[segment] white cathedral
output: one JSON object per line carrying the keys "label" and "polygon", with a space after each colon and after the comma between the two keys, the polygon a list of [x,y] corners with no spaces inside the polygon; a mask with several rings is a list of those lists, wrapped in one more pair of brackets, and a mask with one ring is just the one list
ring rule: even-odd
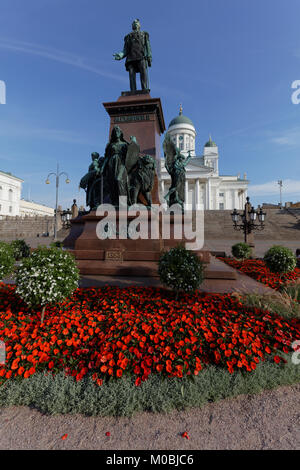
{"label": "white cathedral", "polygon": [[[249,181],[248,181],[245,173],[242,180],[239,174],[235,176],[225,176],[219,175],[219,157],[218,146],[214,143],[210,136],[208,141],[204,146],[204,154],[198,157],[195,152],[196,132],[193,122],[187,117],[182,114],[182,106],[180,106],[180,111],[178,116],[171,120],[168,128],[168,132],[176,146],[180,149],[181,153],[185,156],[191,155],[192,157],[186,167],[185,198],[185,202],[191,205],[193,209],[198,205],[202,206],[205,210],[222,210],[243,209],[246,200]],[[161,161],[161,191],[163,195],[166,195],[170,187],[171,179],[165,167],[164,158]]]}

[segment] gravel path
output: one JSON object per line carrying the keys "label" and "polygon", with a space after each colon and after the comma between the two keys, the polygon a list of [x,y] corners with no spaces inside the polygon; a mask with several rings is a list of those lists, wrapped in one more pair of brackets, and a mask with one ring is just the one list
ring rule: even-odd
{"label": "gravel path", "polygon": [[[255,396],[242,396],[207,405],[203,408],[180,412],[175,411],[167,415],[159,414],[141,413],[132,418],[90,417],[75,415],[46,416],[37,411],[24,407],[5,408],[0,410],[0,449],[62,449],[153,450],[239,449],[300,449],[300,384],[292,387],[282,387],[273,391],[267,391]],[[181,437],[181,433],[187,431],[190,440]],[[65,434],[69,435],[64,441],[60,438]],[[112,435],[109,437],[104,436],[107,431]]]}

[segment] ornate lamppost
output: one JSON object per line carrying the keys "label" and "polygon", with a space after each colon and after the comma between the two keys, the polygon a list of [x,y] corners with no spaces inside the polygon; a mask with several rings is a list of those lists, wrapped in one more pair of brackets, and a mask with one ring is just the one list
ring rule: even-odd
{"label": "ornate lamppost", "polygon": [[254,209],[250,202],[250,198],[247,196],[244,210],[241,215],[236,209],[231,213],[233,224],[234,230],[238,230],[244,232],[244,241],[251,246],[254,246],[253,231],[258,230],[263,230],[265,227],[264,223],[266,215],[263,211],[261,207],[259,211]]}
{"label": "ornate lamppost", "polygon": [[65,175],[66,177],[65,183],[66,182],[68,185],[70,182],[67,172],[59,172],[59,166],[57,162],[57,170],[58,171],[49,173],[46,180],[45,184],[50,184],[50,182],[49,177],[53,175],[55,176],[56,180],[56,196],[55,213],[54,232],[54,240],[56,240],[57,236],[57,221],[58,203],[58,190],[59,186],[60,176]]}

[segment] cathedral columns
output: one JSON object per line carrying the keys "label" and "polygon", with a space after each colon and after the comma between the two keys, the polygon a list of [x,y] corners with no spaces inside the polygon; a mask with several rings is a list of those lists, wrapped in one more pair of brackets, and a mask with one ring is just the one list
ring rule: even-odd
{"label": "cathedral columns", "polygon": [[210,208],[210,179],[208,179],[206,183],[206,209],[209,210]]}
{"label": "cathedral columns", "polygon": [[189,203],[188,192],[188,181],[186,178],[185,183],[185,204],[188,204]]}
{"label": "cathedral columns", "polygon": [[164,180],[161,180],[161,188],[162,200],[165,194]]}
{"label": "cathedral columns", "polygon": [[200,204],[200,183],[199,179],[196,179],[195,184],[195,198],[196,208],[198,208]]}

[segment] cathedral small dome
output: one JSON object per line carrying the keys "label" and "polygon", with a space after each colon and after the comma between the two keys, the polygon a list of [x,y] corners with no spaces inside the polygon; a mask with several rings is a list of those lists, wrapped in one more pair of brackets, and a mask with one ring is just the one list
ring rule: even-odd
{"label": "cathedral small dome", "polygon": [[194,124],[193,123],[190,118],[187,117],[182,114],[182,106],[180,106],[180,108],[179,115],[172,119],[169,125],[169,128],[174,125],[184,124],[188,124],[195,128]]}
{"label": "cathedral small dome", "polygon": [[212,141],[211,137],[210,135],[209,140],[210,141],[206,142],[205,147],[217,147],[217,144],[216,143]]}

